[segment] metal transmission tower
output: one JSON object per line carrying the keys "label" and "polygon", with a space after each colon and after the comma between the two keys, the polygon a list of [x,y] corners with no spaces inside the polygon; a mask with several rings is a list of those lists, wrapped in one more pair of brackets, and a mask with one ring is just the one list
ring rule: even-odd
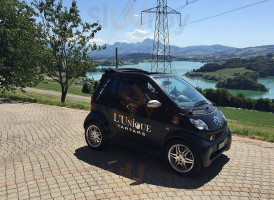
{"label": "metal transmission tower", "polygon": [[180,26],[181,24],[181,13],[167,6],[167,0],[157,0],[157,6],[153,8],[148,9],[141,12],[141,25],[143,20],[142,20],[144,12],[145,13],[156,13],[155,29],[154,34],[153,52],[152,56],[152,60],[151,71],[154,72],[154,71],[159,72],[167,72],[171,73],[171,69],[170,48],[169,36],[168,19],[168,14],[179,14],[180,16]]}

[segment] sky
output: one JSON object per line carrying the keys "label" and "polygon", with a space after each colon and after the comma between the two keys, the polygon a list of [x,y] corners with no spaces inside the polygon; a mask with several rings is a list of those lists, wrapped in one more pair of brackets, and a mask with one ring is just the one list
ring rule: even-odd
{"label": "sky", "polygon": [[[180,27],[180,19],[179,15],[169,15],[169,35],[171,45],[176,45],[182,47],[198,45],[212,45],[217,44],[240,48],[265,45],[274,45],[274,0],[190,0],[187,6],[185,0],[167,0],[168,6],[182,13],[182,24]],[[147,14],[143,16],[143,25],[141,25],[141,11],[157,6],[156,0],[78,0],[77,3],[82,19],[90,23],[98,21],[102,26],[102,30],[95,35],[94,41],[100,44],[112,44],[116,42],[140,42],[147,38],[153,39],[154,32],[155,14]],[[63,0],[64,5],[70,6],[72,0]]]}

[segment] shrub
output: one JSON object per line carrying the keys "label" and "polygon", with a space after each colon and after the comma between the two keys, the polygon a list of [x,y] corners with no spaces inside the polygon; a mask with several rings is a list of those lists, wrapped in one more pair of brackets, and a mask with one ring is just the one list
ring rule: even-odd
{"label": "shrub", "polygon": [[266,111],[271,111],[271,103],[270,99],[259,98],[261,99],[257,99],[257,100],[254,107],[256,111],[257,110]]}
{"label": "shrub", "polygon": [[82,93],[90,94],[91,92],[89,84],[85,82],[82,89]]}
{"label": "shrub", "polygon": [[202,94],[204,94],[203,90],[201,90],[203,89],[199,87],[195,87],[196,90]]}
{"label": "shrub", "polygon": [[94,92],[96,90],[99,85],[99,81],[95,81],[93,86]]}
{"label": "shrub", "polygon": [[241,93],[240,93],[236,95],[237,96],[233,98],[233,103],[234,107],[239,108],[246,108],[246,100],[245,96]]}
{"label": "shrub", "polygon": [[204,94],[206,98],[220,106],[231,106],[231,100],[232,96],[225,88],[221,88],[216,90],[212,89],[208,89],[204,90]]}
{"label": "shrub", "polygon": [[246,100],[246,109],[253,110],[254,109],[255,101],[257,101],[251,98],[247,97]]}

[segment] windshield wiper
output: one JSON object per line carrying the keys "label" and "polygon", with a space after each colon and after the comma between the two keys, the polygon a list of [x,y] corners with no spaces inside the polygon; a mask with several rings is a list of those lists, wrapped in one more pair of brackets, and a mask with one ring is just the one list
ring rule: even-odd
{"label": "windshield wiper", "polygon": [[200,101],[196,103],[195,103],[193,107],[201,106],[202,105],[207,104],[209,103],[205,100],[201,100],[203,101]]}
{"label": "windshield wiper", "polygon": [[201,100],[203,101],[200,101],[194,104],[194,106],[190,109],[189,114],[193,114],[193,109],[196,107],[206,104],[207,104],[209,103],[205,100]]}

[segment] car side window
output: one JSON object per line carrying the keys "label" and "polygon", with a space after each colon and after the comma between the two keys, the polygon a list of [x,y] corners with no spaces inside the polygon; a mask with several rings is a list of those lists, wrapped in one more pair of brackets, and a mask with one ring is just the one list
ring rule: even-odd
{"label": "car side window", "polygon": [[[159,94],[155,88],[147,81],[136,79],[125,78],[121,78],[119,82],[117,91],[115,94],[118,96],[122,97],[122,99],[128,102],[132,102],[137,104],[139,105],[146,104],[148,101],[153,100],[159,100]],[[113,91],[115,91],[114,88]]]}
{"label": "car side window", "polygon": [[120,81],[117,94],[122,97],[123,97],[124,100],[135,102],[139,101],[143,101],[142,96],[143,98],[142,92],[140,80],[136,79],[122,78]]}
{"label": "car side window", "polygon": [[117,95],[117,92],[119,80],[117,77],[113,77],[109,86],[108,91],[111,95]]}
{"label": "car side window", "polygon": [[144,84],[146,85],[145,86],[146,90],[145,88],[145,93],[148,99],[148,101],[151,100],[159,100],[159,94],[155,88],[148,82]]}

